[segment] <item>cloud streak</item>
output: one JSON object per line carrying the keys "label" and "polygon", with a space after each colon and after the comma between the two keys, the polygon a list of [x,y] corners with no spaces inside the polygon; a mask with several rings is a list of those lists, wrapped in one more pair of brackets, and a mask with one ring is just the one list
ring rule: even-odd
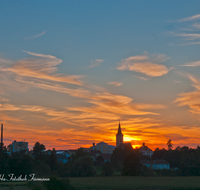
{"label": "cloud streak", "polygon": [[105,59],[94,59],[96,60],[90,62],[93,63],[89,66],[87,66],[91,68],[94,67],[99,67],[100,65],[104,60]]}
{"label": "cloud streak", "polygon": [[43,31],[42,33],[29,37],[28,37],[23,38],[27,40],[30,39],[34,39],[40,37],[46,33],[46,31]]}
{"label": "cloud streak", "polygon": [[200,29],[200,23],[194,23],[193,26],[194,28],[199,29]]}
{"label": "cloud streak", "polygon": [[183,46],[192,45],[196,45],[200,44],[200,41],[196,41],[198,42],[192,42],[181,44],[177,44],[177,45],[170,43],[169,46]]}
{"label": "cloud streak", "polygon": [[107,84],[110,84],[115,86],[119,86],[123,85],[123,83],[114,81],[112,81]]}
{"label": "cloud streak", "polygon": [[84,76],[80,75],[70,75],[54,74],[57,70],[57,66],[62,63],[62,60],[55,57],[56,56],[49,55],[39,54],[26,51],[23,51],[31,55],[36,56],[41,58],[27,58],[20,60],[16,62],[10,67],[1,67],[1,70],[7,72],[13,73],[17,75],[18,76],[39,79],[48,80],[56,82],[60,82],[74,84],[82,86],[85,85],[79,80]]}
{"label": "cloud streak", "polygon": [[133,76],[136,78],[146,81],[151,79],[152,78],[138,76]]}
{"label": "cloud streak", "polygon": [[180,66],[193,67],[200,66],[200,61],[195,61],[197,62],[191,62],[187,63],[184,65],[180,65]]}
{"label": "cloud streak", "polygon": [[14,63],[12,61],[8,60],[9,59],[0,58],[0,62],[1,64],[4,63],[9,63],[7,64]]}
{"label": "cloud streak", "polygon": [[146,53],[143,55],[133,56],[122,60],[120,64],[119,62],[117,69],[121,71],[124,70],[134,71],[140,73],[142,73],[148,76],[153,77],[158,77],[167,74],[172,68],[167,68],[165,65],[159,64],[171,58],[163,54],[159,54],[149,55]]}
{"label": "cloud streak", "polygon": [[190,107],[190,109],[189,111],[194,114],[200,114],[200,79],[198,79],[190,74],[186,74],[185,76],[191,80],[193,84],[192,85],[196,90],[192,92],[182,93],[180,93],[174,102],[175,103],[180,103],[177,105],[181,106],[185,106],[186,105]]}
{"label": "cloud streak", "polygon": [[192,21],[200,19],[200,14],[196,14],[198,15],[194,15],[190,17],[188,17],[181,19],[177,20],[177,22],[183,22]]}
{"label": "cloud streak", "polygon": [[10,100],[6,98],[0,97],[0,102],[9,102]]}
{"label": "cloud streak", "polygon": [[195,40],[200,38],[200,34],[190,33],[179,33],[181,34],[177,34],[177,36],[186,37],[188,38],[185,40]]}

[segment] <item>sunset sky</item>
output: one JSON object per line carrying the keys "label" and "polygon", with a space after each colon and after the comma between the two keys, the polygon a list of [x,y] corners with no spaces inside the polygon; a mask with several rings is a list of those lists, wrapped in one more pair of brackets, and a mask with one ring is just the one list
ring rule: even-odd
{"label": "sunset sky", "polygon": [[103,141],[114,146],[119,120],[120,120],[125,142],[130,140],[134,147],[141,146],[143,142],[153,150],[158,147],[167,148],[166,142],[171,138],[174,148],[184,145],[195,148],[200,144],[200,1],[172,0],[165,1],[155,0],[147,1],[125,0],[103,0],[99,1],[89,0],[62,0],[56,1],[50,0],[38,1],[12,0],[10,1],[1,1],[0,10],[0,122],[4,124],[4,142],[6,146],[15,140],[19,141],[24,140],[28,142],[30,150],[37,141],[44,144],[47,149],[73,149],[81,147],[91,147],[93,142],[98,143]]}

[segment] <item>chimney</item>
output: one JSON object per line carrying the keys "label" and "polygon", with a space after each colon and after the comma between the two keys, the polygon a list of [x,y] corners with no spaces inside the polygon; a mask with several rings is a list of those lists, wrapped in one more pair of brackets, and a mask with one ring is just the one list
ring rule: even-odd
{"label": "chimney", "polygon": [[3,124],[1,124],[1,150],[3,150]]}

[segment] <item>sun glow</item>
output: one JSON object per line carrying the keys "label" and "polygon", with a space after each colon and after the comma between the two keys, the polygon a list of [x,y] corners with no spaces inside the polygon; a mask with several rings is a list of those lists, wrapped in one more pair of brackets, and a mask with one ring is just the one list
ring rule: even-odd
{"label": "sun glow", "polygon": [[[135,149],[135,148],[138,148],[142,146],[140,144],[135,144],[135,143],[138,143],[138,141],[141,141],[141,139],[138,139],[138,138],[134,138],[130,136],[124,136],[124,142],[130,142],[132,145],[133,148]],[[137,142],[136,142],[137,141]]]}
{"label": "sun glow", "polygon": [[139,148],[142,146],[140,145],[132,145],[132,146],[134,149]]}
{"label": "sun glow", "polygon": [[127,142],[129,142],[135,139],[133,139],[133,138],[129,136],[125,136],[124,139],[125,142],[129,141]]}
{"label": "sun glow", "polygon": [[130,136],[124,136],[124,142],[138,141],[140,141],[140,139],[134,138]]}

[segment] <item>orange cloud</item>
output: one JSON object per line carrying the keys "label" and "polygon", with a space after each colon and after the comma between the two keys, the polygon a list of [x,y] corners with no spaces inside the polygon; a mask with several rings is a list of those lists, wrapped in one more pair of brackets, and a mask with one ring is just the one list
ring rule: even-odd
{"label": "orange cloud", "polygon": [[108,83],[109,84],[113,84],[111,85],[120,86],[124,84],[119,82],[113,81]]}
{"label": "orange cloud", "polygon": [[13,63],[13,62],[7,59],[1,58],[0,57],[0,62],[1,64],[4,63],[8,64]]}
{"label": "orange cloud", "polygon": [[54,74],[57,70],[56,66],[60,64],[62,60],[55,57],[56,56],[39,54],[23,51],[31,55],[36,56],[41,58],[28,58],[20,60],[16,62],[10,67],[2,67],[1,70],[5,72],[10,72],[14,73],[18,76],[40,79],[53,81],[57,82],[61,82],[73,84],[80,85],[82,86],[83,84],[79,79],[83,77],[82,75],[70,75]]}
{"label": "orange cloud", "polygon": [[[38,141],[46,145],[47,148],[66,149],[73,148],[86,147],[90,147],[93,142],[97,143],[101,141],[104,141],[110,144],[115,145],[115,136],[117,132],[118,122],[117,120],[113,120],[107,121],[102,119],[98,119],[94,128],[89,125],[87,126],[88,122],[82,122],[82,127],[78,128],[70,127],[61,127],[58,131],[58,128],[42,126],[39,126],[40,130],[34,126],[28,126],[16,123],[15,125],[9,123],[5,123],[5,133],[6,139],[5,143],[10,143],[12,139],[19,140],[23,140],[25,136],[31,148],[37,140]],[[186,140],[189,147],[195,147],[199,142],[200,129],[197,127],[175,126],[166,126],[162,123],[160,121],[149,118],[138,118],[131,118],[121,121],[122,131],[124,135],[124,139],[131,142],[133,146],[141,146],[143,142],[153,150],[158,147],[163,148],[167,148],[166,142],[171,138],[174,146],[181,146],[185,145]],[[17,137],[12,133],[16,133],[20,134]]]}
{"label": "orange cloud", "polygon": [[159,54],[149,55],[146,53],[144,55],[138,56],[133,56],[122,60],[119,64],[117,68],[119,71],[126,70],[133,71],[145,74],[146,75],[152,77],[156,77],[164,75],[168,73],[172,68],[167,68],[165,65],[159,64],[170,58],[163,54]]}
{"label": "orange cloud", "polygon": [[6,98],[0,97],[0,102],[9,102],[10,100]]}
{"label": "orange cloud", "polygon": [[[31,148],[36,141],[45,144],[47,148],[65,149],[91,146],[93,142],[97,142],[104,141],[115,146],[115,137],[117,130],[119,117],[117,113],[107,112],[109,110],[100,110],[93,107],[85,107],[74,109],[68,109],[63,111],[59,111],[49,108],[38,106],[25,105],[17,107],[17,106],[6,104],[0,106],[0,110],[7,114],[1,115],[1,117],[5,127],[5,144],[11,143],[14,140],[23,140],[25,136]],[[174,146],[185,145],[185,141],[187,140],[187,146],[194,147],[199,141],[200,129],[197,127],[175,126],[167,126],[159,120],[142,116],[135,117],[127,115],[121,115],[121,125],[125,140],[131,141],[133,146],[142,145],[143,142],[152,149],[159,147],[167,148],[167,140],[172,139]],[[7,115],[11,113],[11,111],[16,111],[14,112],[26,111],[35,113],[35,117],[45,120],[45,124],[40,123],[39,125],[26,124],[25,120],[14,118]],[[47,117],[41,117],[41,113],[44,113]],[[16,138],[15,132],[18,134]],[[15,119],[13,124],[12,119]],[[49,125],[51,122],[52,126]],[[119,108],[118,112],[120,112]],[[22,114],[20,114],[21,118]]]}
{"label": "orange cloud", "polygon": [[152,79],[150,78],[138,76],[135,76],[133,77],[138,78],[145,81],[148,80]]}
{"label": "orange cloud", "polygon": [[48,83],[41,81],[37,82],[33,81],[26,81],[19,78],[17,78],[16,81],[27,84],[30,86],[30,85],[34,87],[46,90],[49,90],[62,93],[65,93],[75,97],[87,98],[91,96],[90,91],[82,89],[82,88],[75,89],[67,88],[63,86],[58,84]]}
{"label": "orange cloud", "polygon": [[21,122],[24,121],[18,118],[9,116],[5,114],[0,113],[1,122],[3,123],[6,122]]}
{"label": "orange cloud", "polygon": [[180,107],[181,106],[187,105],[191,108],[190,112],[196,114],[200,114],[200,80],[189,74],[184,75],[189,78],[193,83],[192,86],[195,87],[196,90],[192,92],[185,93],[181,93],[177,96],[180,96],[174,101],[175,103],[178,102]]}

